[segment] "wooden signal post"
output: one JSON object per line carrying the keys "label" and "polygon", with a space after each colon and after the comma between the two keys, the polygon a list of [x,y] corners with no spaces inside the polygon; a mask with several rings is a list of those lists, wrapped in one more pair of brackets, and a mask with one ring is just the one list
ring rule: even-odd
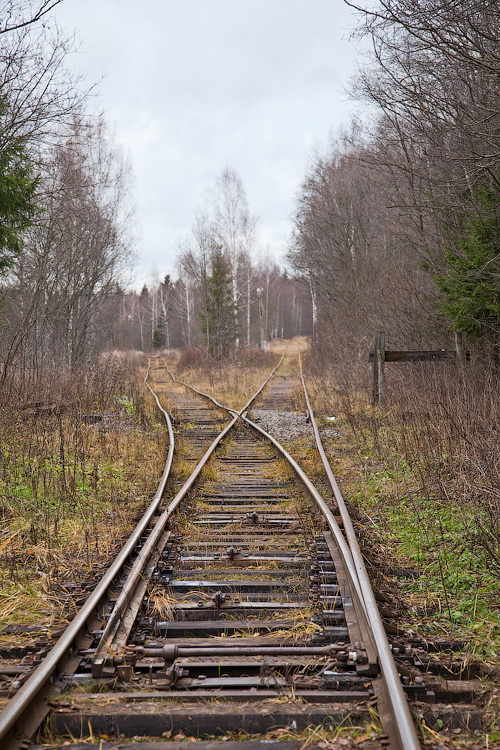
{"label": "wooden signal post", "polygon": [[374,351],[370,352],[369,359],[373,364],[373,372],[372,403],[384,409],[386,402],[386,389],[385,362],[410,362],[456,360],[458,359],[461,365],[470,358],[470,352],[464,351],[463,344],[463,339],[460,339],[460,349],[457,345],[457,350],[406,351],[390,351],[385,349],[385,333],[377,332],[375,336],[374,347]]}

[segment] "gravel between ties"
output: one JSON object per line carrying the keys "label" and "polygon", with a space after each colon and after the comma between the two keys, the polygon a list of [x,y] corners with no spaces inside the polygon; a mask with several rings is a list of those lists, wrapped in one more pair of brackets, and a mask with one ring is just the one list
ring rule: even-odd
{"label": "gravel between ties", "polygon": [[[313,432],[306,413],[256,409],[252,411],[252,419],[280,442],[285,441],[289,441],[306,436],[310,436]],[[337,434],[336,430],[322,430],[322,436],[327,437],[333,437]]]}

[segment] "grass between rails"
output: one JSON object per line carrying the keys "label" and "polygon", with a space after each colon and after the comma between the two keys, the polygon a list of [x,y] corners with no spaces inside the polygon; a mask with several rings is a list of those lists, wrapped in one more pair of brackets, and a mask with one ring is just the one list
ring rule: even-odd
{"label": "grass between rails", "polygon": [[[388,569],[411,568],[419,572],[415,579],[399,579],[398,594],[403,596],[408,606],[408,625],[427,637],[450,635],[467,638],[471,655],[480,656],[498,668],[500,661],[500,624],[498,547],[500,540],[490,507],[496,502],[488,482],[492,467],[480,462],[477,450],[471,455],[472,414],[464,414],[464,404],[440,382],[434,382],[434,389],[417,384],[384,413],[370,406],[364,397],[347,398],[322,379],[309,383],[314,407],[319,415],[335,415],[336,435],[325,440],[325,447],[345,498],[354,514],[361,535],[370,540],[372,549]],[[320,418],[323,427],[333,425]]]}
{"label": "grass between rails", "polygon": [[[163,466],[166,444],[165,428],[158,422],[153,404],[144,392],[139,371],[122,363],[116,367],[102,366],[95,378],[86,378],[87,386],[69,384],[69,392],[52,397],[64,408],[52,409],[6,410],[0,417],[0,508],[3,530],[0,536],[0,630],[8,625],[21,624],[56,625],[75,613],[75,605],[72,601],[72,586],[105,566],[132,528],[134,520],[146,505],[155,489]],[[13,638],[5,633],[3,641]]]}
{"label": "grass between rails", "polygon": [[200,390],[210,394],[224,405],[236,409],[242,408],[248,400],[259,387],[279,361],[280,357],[278,353],[250,349],[241,351],[240,359],[223,363],[213,363],[200,359],[200,355],[195,356],[190,349],[175,363],[169,365],[177,378],[185,381]]}

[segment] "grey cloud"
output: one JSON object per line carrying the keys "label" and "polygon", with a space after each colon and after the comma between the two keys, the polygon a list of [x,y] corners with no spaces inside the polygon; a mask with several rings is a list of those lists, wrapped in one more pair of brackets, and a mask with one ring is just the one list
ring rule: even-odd
{"label": "grey cloud", "polygon": [[109,120],[115,124],[118,137],[130,152],[137,177],[137,201],[142,232],[140,273],[145,276],[154,263],[162,273],[172,270],[176,237],[188,231],[203,194],[223,167],[229,164],[240,172],[253,212],[260,214],[263,235],[278,247],[288,232],[287,220],[293,208],[294,193],[301,180],[312,147],[327,140],[329,132],[345,120],[350,108],[340,86],[349,80],[358,50],[346,40],[353,18],[343,0],[145,0],[140,4],[133,0],[67,0],[56,8],[56,16],[63,27],[78,28],[86,54],[78,57],[78,66],[89,71],[89,80],[98,79],[103,69],[107,76],[100,85],[100,100]]}

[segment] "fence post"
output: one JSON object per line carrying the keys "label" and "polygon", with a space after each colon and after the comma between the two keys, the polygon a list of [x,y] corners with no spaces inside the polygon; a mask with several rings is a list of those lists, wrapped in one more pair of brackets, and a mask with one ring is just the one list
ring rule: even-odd
{"label": "fence post", "polygon": [[375,337],[373,351],[373,357],[372,372],[373,376],[372,389],[372,397],[371,401],[373,405],[378,403],[379,382],[378,373],[378,361],[377,354],[378,338],[379,334],[376,332]]}
{"label": "fence post", "polygon": [[463,376],[465,375],[466,357],[466,352],[465,348],[466,342],[466,334],[462,332],[455,331],[455,342],[457,359],[461,372]]}
{"label": "fence post", "polygon": [[372,403],[382,408],[385,408],[386,394],[385,363],[385,333],[381,332],[377,332],[375,336],[373,366],[373,380]]}

